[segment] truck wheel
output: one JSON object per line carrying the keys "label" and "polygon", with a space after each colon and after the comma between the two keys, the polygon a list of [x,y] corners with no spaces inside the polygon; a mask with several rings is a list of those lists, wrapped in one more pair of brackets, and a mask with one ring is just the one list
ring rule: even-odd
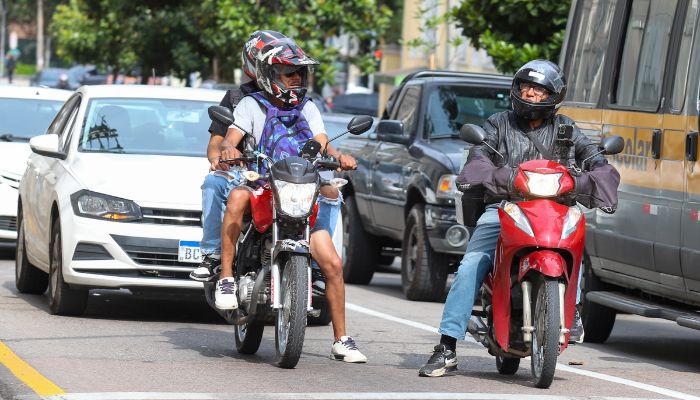
{"label": "truck wheel", "polygon": [[431,248],[425,226],[425,219],[424,208],[421,203],[413,206],[408,215],[402,248],[401,270],[403,291],[407,299],[419,301],[441,301],[444,297],[447,275],[447,259],[445,255],[436,252]]}
{"label": "truck wheel", "polygon": [[616,315],[616,311],[608,307],[585,300],[588,292],[595,291],[611,290],[611,286],[603,282],[593,273],[590,259],[586,251],[583,258],[583,269],[584,267],[583,277],[582,304],[581,317],[585,333],[583,341],[591,343],[602,343],[607,340],[614,326]]}
{"label": "truck wheel", "polygon": [[365,232],[361,224],[361,219],[353,196],[347,196],[341,210],[343,219],[342,221],[344,237],[343,238],[343,250],[342,255],[344,280],[347,283],[360,284],[368,284],[372,279],[380,250],[381,250],[374,236]]}

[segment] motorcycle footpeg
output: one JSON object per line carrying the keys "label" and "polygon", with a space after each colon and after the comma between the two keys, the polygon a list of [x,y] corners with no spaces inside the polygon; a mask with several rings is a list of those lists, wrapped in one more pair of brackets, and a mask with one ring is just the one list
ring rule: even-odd
{"label": "motorcycle footpeg", "polygon": [[307,316],[310,317],[318,318],[320,316],[321,312],[321,310],[319,309],[313,309],[308,311],[307,312]]}

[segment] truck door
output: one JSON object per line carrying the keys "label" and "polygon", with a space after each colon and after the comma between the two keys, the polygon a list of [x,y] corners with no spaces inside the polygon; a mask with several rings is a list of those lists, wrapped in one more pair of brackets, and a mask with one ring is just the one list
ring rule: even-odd
{"label": "truck door", "polygon": [[678,63],[672,103],[681,111],[679,118],[685,121],[685,169],[684,174],[685,180],[685,195],[683,209],[681,216],[681,267],[687,294],[696,299],[700,299],[700,236],[700,164],[698,152],[698,105],[700,101],[698,94],[700,78],[700,43],[698,39],[700,0],[691,0],[689,4],[686,16]]}
{"label": "truck door", "polygon": [[[391,232],[398,234],[403,231],[404,223],[404,207],[406,200],[406,195],[404,175],[409,172],[405,169],[409,158],[407,145],[403,144],[381,141],[374,157],[374,166],[372,170],[372,207],[374,219],[377,225]],[[421,87],[417,85],[407,85],[404,89],[398,104],[391,118],[404,122],[404,135],[415,137],[421,91]]]}

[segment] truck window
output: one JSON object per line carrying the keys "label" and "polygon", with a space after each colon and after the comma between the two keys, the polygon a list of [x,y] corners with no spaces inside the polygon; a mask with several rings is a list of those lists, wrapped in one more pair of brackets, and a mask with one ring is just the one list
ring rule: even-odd
{"label": "truck window", "polygon": [[401,103],[396,108],[397,110],[394,119],[404,122],[404,133],[410,136],[415,130],[417,122],[416,120],[418,113],[417,111],[420,99],[420,86],[407,86],[401,99]]}
{"label": "truck window", "polygon": [[684,105],[686,90],[692,90],[697,86],[694,84],[687,85],[690,62],[691,47],[696,38],[696,27],[698,22],[699,0],[692,0],[688,7],[685,19],[676,69],[674,77],[673,90],[671,100],[671,110],[676,113],[680,113]]}
{"label": "truck window", "polygon": [[615,97],[617,105],[656,111],[660,102],[663,79],[671,33],[677,1],[673,0],[658,1],[644,0],[635,0],[632,4],[628,18],[621,60],[619,65]]}
{"label": "truck window", "polygon": [[581,11],[577,26],[570,34],[570,42],[573,46],[569,62],[570,69],[567,75],[572,78],[569,83],[568,97],[569,101],[584,103],[597,103],[600,94],[603,71],[617,0],[601,0],[580,2]]}
{"label": "truck window", "polygon": [[476,124],[481,126],[488,117],[495,113],[510,109],[509,89],[503,88],[472,87],[466,86],[439,86],[433,88],[428,96],[427,111],[425,119],[425,131],[428,138],[451,136],[458,134],[460,128],[466,123]]}

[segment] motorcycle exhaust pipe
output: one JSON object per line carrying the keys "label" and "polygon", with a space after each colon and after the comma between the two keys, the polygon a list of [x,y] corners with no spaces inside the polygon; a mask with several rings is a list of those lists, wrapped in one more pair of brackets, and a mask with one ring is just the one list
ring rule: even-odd
{"label": "motorcycle exhaust pipe", "polygon": [[532,325],[532,316],[531,293],[531,283],[525,280],[521,282],[522,293],[523,309],[523,325],[522,329],[524,342],[528,343],[532,341],[532,332],[534,331],[534,327]]}
{"label": "motorcycle exhaust pipe", "polygon": [[570,332],[565,326],[565,312],[564,301],[566,286],[564,283],[559,283],[558,287],[559,289],[559,301],[560,307],[559,305],[560,317],[560,330],[559,343],[564,345],[566,334]]}

